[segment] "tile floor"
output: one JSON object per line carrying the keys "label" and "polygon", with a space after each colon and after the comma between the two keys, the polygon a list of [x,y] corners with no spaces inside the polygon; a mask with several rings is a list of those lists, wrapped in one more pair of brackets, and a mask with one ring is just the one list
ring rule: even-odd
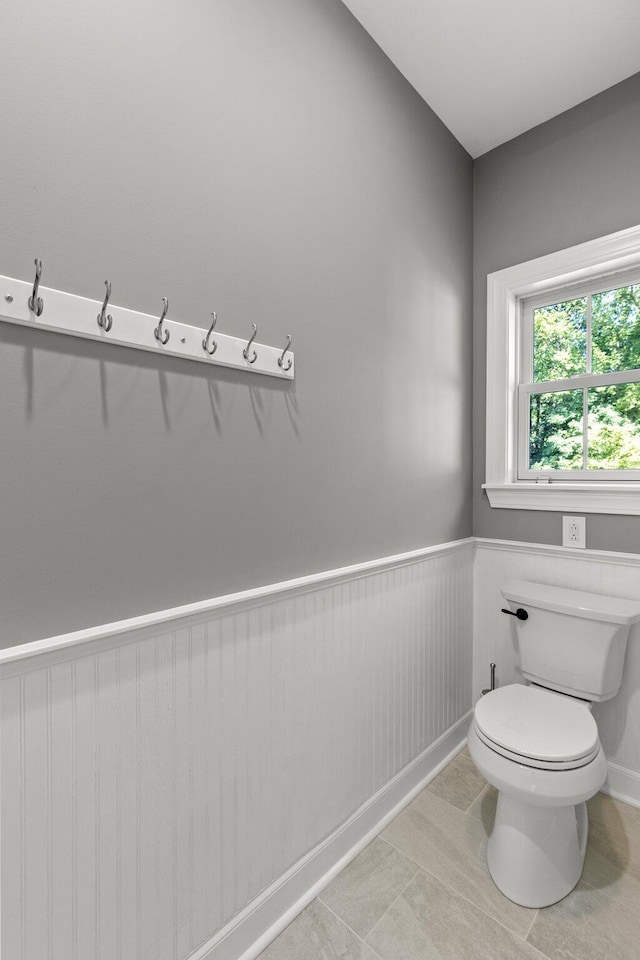
{"label": "tile floor", "polygon": [[425,790],[267,947],[258,960],[545,960],[637,960],[640,956],[640,810],[599,794],[589,802],[590,836],[582,880],[571,894],[556,905],[540,910],[522,908],[503,897],[490,879],[485,862],[486,841],[494,817],[496,793],[477,772],[465,748]]}

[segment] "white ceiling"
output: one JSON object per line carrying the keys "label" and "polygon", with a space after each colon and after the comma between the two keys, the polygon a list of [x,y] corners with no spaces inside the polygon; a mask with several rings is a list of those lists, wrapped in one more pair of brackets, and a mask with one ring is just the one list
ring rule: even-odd
{"label": "white ceiling", "polygon": [[640,71],[640,0],[342,0],[366,30],[472,156],[477,156]]}

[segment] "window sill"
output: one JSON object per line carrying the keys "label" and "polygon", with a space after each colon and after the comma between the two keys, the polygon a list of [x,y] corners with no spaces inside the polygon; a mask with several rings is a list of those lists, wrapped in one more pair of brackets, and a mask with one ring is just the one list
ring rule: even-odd
{"label": "window sill", "polygon": [[578,482],[568,482],[559,481],[548,483],[522,482],[514,483],[487,483],[483,485],[492,508],[556,511],[581,511],[587,513],[631,515],[640,515],[640,483],[620,482],[616,483]]}

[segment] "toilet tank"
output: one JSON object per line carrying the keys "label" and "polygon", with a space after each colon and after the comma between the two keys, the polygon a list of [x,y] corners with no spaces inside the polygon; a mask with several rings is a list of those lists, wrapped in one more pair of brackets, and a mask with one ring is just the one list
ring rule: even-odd
{"label": "toilet tank", "polygon": [[628,637],[631,625],[640,620],[640,602],[521,580],[509,580],[502,586],[502,593],[513,611],[520,607],[528,612],[528,620],[514,620],[523,676],[534,683],[590,701],[603,701],[615,696],[620,687]]}

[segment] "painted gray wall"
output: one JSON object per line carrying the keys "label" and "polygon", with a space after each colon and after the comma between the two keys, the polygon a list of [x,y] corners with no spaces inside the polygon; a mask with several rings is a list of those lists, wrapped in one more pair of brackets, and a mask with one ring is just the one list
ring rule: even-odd
{"label": "painted gray wall", "polygon": [[296,385],[1,324],[0,332],[1,514],[0,639],[5,646],[466,536],[471,533],[470,448],[472,161],[338,0],[197,0],[34,3],[3,2],[2,102],[0,274],[30,280],[36,255],[45,263],[42,284],[100,300],[106,277],[113,283],[112,303],[155,314],[168,295],[171,318],[205,326],[215,308],[220,332],[243,336],[256,321],[262,342],[277,344],[294,335]]}
{"label": "painted gray wall", "polygon": [[[638,224],[640,220],[640,73],[475,160],[474,255],[474,534],[478,536],[557,544],[562,540],[562,513],[492,509],[480,487],[485,478],[486,300],[486,274]],[[640,553],[640,517],[587,515],[587,547]]]}

